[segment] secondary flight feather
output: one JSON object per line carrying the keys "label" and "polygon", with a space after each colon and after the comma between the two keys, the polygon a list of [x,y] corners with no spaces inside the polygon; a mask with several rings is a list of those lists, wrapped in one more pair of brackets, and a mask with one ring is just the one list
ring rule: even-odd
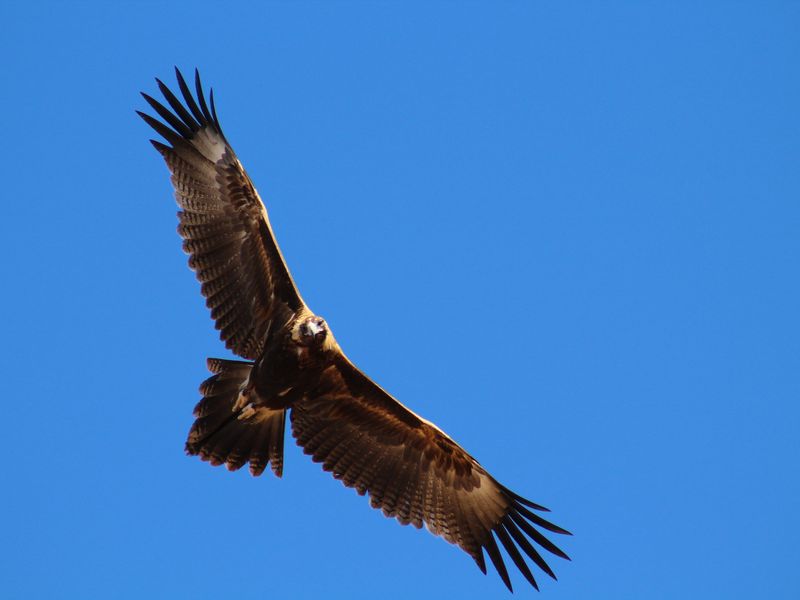
{"label": "secondary flight feather", "polygon": [[371,505],[402,524],[425,525],[428,530],[465,550],[486,574],[484,550],[509,590],[513,589],[497,540],[525,578],[539,589],[526,557],[552,578],[556,577],[539,550],[569,558],[540,531],[569,534],[536,513],[547,509],[520,496],[497,482],[480,464],[442,430],[405,407],[355,367],[343,353],[324,319],[314,314],[302,300],[276,242],[264,204],[221,129],[212,91],[207,101],[196,70],[193,93],[180,71],[175,69],[181,101],[161,80],[155,80],[167,104],[141,94],[159,118],[136,111],[166,142],[150,140],[167,163],[180,210],[178,231],[216,326],[226,347],[244,360],[207,359],[212,376],[199,386],[203,397],[194,410],[195,421],[186,441],[186,452],[234,471],[249,463],[250,472],[257,477],[269,466],[278,477],[282,475],[285,420],[288,412],[293,436],[306,454],[349,487],[369,496]]}

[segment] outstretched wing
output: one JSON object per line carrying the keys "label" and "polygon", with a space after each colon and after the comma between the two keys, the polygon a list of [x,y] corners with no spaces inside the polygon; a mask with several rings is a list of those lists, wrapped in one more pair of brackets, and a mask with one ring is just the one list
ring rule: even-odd
{"label": "outstretched wing", "polygon": [[511,589],[510,579],[495,538],[499,540],[516,566],[530,583],[538,589],[535,579],[522,554],[526,555],[548,575],[556,577],[532,542],[561,558],[569,558],[539,531],[537,527],[561,534],[569,533],[535,514],[532,509],[542,511],[546,509],[515,494],[497,482],[475,459],[437,427],[406,408],[359,371],[341,354],[336,362],[324,372],[319,385],[293,406],[291,413],[292,432],[300,446],[336,478],[362,495],[368,492],[372,507],[382,509],[386,516],[396,518],[401,524],[426,525],[430,531],[461,547],[475,560],[485,574],[484,549],[507,587]]}
{"label": "outstretched wing", "polygon": [[180,207],[178,232],[183,237],[183,250],[190,255],[189,265],[195,271],[220,336],[228,348],[243,358],[257,359],[272,321],[282,326],[303,304],[274,237],[265,208],[251,181],[222,132],[216,113],[212,91],[210,97],[210,110],[204,96],[198,72],[195,73],[196,100],[176,67],[177,81],[186,106],[157,78],[157,83],[171,110],[147,94],[141,94],[164,122],[137,111],[140,116],[171,145],[152,140],[152,144],[163,156],[171,172],[177,202]]}

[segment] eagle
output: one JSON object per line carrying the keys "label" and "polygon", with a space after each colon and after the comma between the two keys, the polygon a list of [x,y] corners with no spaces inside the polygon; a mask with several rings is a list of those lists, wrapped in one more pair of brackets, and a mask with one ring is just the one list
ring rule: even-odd
{"label": "eagle", "polygon": [[161,120],[138,110],[140,117],[167,142],[150,140],[169,168],[179,210],[178,232],[223,343],[242,360],[207,359],[211,376],[200,385],[201,400],[197,403],[185,448],[188,454],[234,471],[249,463],[250,474],[260,476],[269,465],[276,476],[282,476],[285,423],[288,412],[292,434],[301,449],[335,478],[369,498],[371,506],[403,524],[423,527],[464,550],[486,574],[485,551],[508,590],[514,591],[497,541],[525,578],[538,591],[538,584],[524,555],[550,577],[557,578],[539,550],[570,560],[542,531],[572,535],[536,513],[549,510],[517,494],[497,481],[485,468],[439,427],[410,410],[358,369],[343,352],[325,320],[311,311],[303,300],[282,256],[261,198],[219,124],[212,89],[207,100],[195,69],[194,95],[179,69],[175,69],[182,102],[161,80],[155,79],[167,105],[142,92],[142,96]]}

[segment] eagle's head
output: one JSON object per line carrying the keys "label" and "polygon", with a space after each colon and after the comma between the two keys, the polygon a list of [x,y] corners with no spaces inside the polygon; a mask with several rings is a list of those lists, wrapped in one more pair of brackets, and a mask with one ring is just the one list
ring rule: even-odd
{"label": "eagle's head", "polygon": [[297,344],[310,350],[323,351],[331,350],[335,345],[335,341],[331,333],[325,320],[319,316],[311,315],[297,320],[292,330],[292,340]]}
{"label": "eagle's head", "polygon": [[305,346],[317,345],[323,343],[328,333],[326,322],[321,317],[313,316],[302,320],[298,324],[296,341]]}

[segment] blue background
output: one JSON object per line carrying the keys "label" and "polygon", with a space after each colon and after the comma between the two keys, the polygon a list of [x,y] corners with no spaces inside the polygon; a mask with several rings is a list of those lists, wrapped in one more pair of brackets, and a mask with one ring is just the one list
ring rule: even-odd
{"label": "blue background", "polygon": [[[796,3],[503,3],[285,2],[233,7],[221,4],[6,3],[0,8],[2,65],[2,308],[3,452],[0,596],[11,598],[344,598],[509,597],[496,573],[484,578],[465,554],[424,532],[397,526],[311,463],[288,437],[284,480],[216,469],[182,453],[207,356],[226,356],[180,248],[168,171],[146,140],[153,135],[132,111],[146,107],[137,91],[156,93],[154,75],[174,85],[172,67],[197,68],[216,91],[218,113],[229,138],[266,201],[277,237],[306,301],[328,320],[348,356],[398,398],[445,429],[510,488],[553,509],[552,519],[576,535],[557,539],[574,561],[551,560],[560,582],[541,576],[542,598],[796,598],[800,587],[799,369],[800,151],[800,6]],[[511,573],[520,597],[537,597],[518,573]]]}

